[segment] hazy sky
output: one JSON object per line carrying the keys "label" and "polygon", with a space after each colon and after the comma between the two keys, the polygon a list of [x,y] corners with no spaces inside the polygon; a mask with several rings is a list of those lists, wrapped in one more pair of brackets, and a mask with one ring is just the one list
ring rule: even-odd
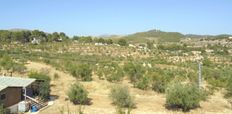
{"label": "hazy sky", "polygon": [[175,31],[184,33],[203,34],[221,34],[223,33],[232,34],[232,0],[0,0],[0,29],[24,28],[25,29],[37,29],[49,32],[59,31],[58,32],[62,31],[70,35],[91,35],[114,34],[128,34],[140,31],[144,31],[152,29],[159,29],[165,31]]}

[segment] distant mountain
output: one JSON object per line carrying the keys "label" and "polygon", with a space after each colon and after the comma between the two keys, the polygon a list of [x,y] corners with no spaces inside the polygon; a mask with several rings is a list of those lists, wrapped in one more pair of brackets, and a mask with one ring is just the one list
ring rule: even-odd
{"label": "distant mountain", "polygon": [[123,36],[119,35],[115,35],[103,34],[105,35],[96,36],[99,38],[107,38],[105,39],[110,38],[119,38]]}
{"label": "distant mountain", "polygon": [[190,34],[186,34],[185,37],[188,38],[193,38],[197,39],[201,38],[208,39],[226,39],[232,36],[232,35],[226,34],[212,35],[200,35]]}
{"label": "distant mountain", "polygon": [[8,31],[16,32],[21,31],[31,31],[27,29],[16,28],[12,28],[14,29],[9,29]]}
{"label": "distant mountain", "polygon": [[133,34],[123,37],[124,38],[129,41],[136,42],[145,42],[149,41],[164,42],[178,42],[183,38],[185,38],[185,35],[182,34],[177,32],[166,32],[158,30],[149,30],[151,31],[141,32],[140,32]]}
{"label": "distant mountain", "polygon": [[190,38],[204,38],[210,35],[202,35],[190,34],[186,34],[185,37]]}

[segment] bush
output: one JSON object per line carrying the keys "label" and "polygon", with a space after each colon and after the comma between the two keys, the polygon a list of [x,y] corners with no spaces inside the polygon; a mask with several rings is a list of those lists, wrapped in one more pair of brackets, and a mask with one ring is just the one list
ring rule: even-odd
{"label": "bush", "polygon": [[150,78],[147,76],[142,77],[136,84],[136,87],[140,89],[144,90],[148,88],[150,83],[149,84],[150,80],[149,82]]}
{"label": "bush", "polygon": [[115,70],[113,70],[112,74],[111,74],[107,76],[106,77],[107,80],[111,82],[116,82],[121,81],[124,75],[124,74],[121,68],[115,68]]}
{"label": "bush", "polygon": [[48,100],[50,96],[50,85],[48,81],[45,81],[39,88],[39,96],[44,100]]}
{"label": "bush", "polygon": [[60,79],[59,78],[59,77],[58,73],[55,73],[54,76],[54,80]]}
{"label": "bush", "polygon": [[87,103],[88,101],[88,93],[82,85],[78,83],[77,83],[73,85],[72,85],[68,93],[68,96],[71,101],[75,104],[80,104],[82,105]]}
{"label": "bush", "polygon": [[73,66],[71,69],[71,73],[74,77],[79,78],[83,81],[91,81],[92,79],[92,70],[88,64],[81,64],[77,66]]}
{"label": "bush", "polygon": [[191,109],[198,107],[201,100],[205,100],[206,98],[205,94],[200,90],[199,89],[196,85],[186,84],[174,83],[176,84],[172,84],[169,88],[168,86],[166,93],[167,91],[166,100],[166,106],[169,108],[180,108],[184,111],[189,111]]}
{"label": "bush", "polygon": [[166,85],[166,83],[160,80],[155,81],[152,85],[152,90],[153,90],[159,93],[165,93]]}
{"label": "bush", "polygon": [[40,72],[33,71],[28,74],[29,78],[34,78],[38,80],[42,80],[50,82],[51,79],[47,74]]}
{"label": "bush", "polygon": [[135,103],[133,97],[131,96],[129,91],[127,87],[121,86],[115,86],[117,87],[113,87],[111,90],[109,97],[112,99],[113,103],[119,107],[126,108],[131,108],[135,106]]}
{"label": "bush", "polygon": [[125,72],[128,74],[129,78],[131,81],[131,82],[135,84],[142,76],[143,78],[143,73],[144,75],[145,71],[141,65],[136,63],[132,63],[130,62],[126,64],[125,63],[124,68]]}
{"label": "bush", "polygon": [[0,104],[0,114],[5,114],[6,111],[5,110],[2,104]]}
{"label": "bush", "polygon": [[168,84],[170,80],[170,75],[169,77],[168,71],[164,71],[167,73],[162,75],[155,73],[153,75],[152,90],[153,90],[159,93],[165,93],[165,88],[166,90],[167,84]]}
{"label": "bush", "polygon": [[119,39],[118,42],[119,45],[122,46],[127,46],[128,44],[126,40],[124,39]]}
{"label": "bush", "polygon": [[38,80],[43,80],[44,82],[39,84],[41,84],[39,87],[39,92],[38,92],[40,97],[44,100],[48,100],[50,95],[50,80],[51,80],[49,76],[44,73],[38,72],[32,72],[28,74],[29,78],[34,78]]}
{"label": "bush", "polygon": [[100,79],[104,79],[104,78],[108,81],[112,82],[116,82],[121,81],[124,76],[124,73],[121,67],[119,66],[118,65],[118,64],[111,63],[109,64],[99,66],[98,70],[97,71],[97,75],[98,75]]}
{"label": "bush", "polygon": [[231,84],[232,80],[232,76],[230,76],[227,82],[227,88],[226,86],[227,91],[226,96],[228,97],[232,97],[232,82]]}

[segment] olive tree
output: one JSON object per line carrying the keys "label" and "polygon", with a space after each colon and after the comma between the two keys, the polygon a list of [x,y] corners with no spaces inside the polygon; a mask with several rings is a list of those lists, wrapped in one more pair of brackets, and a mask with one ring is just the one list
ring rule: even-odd
{"label": "olive tree", "polygon": [[71,101],[75,104],[79,104],[83,105],[83,104],[87,103],[88,99],[88,94],[87,90],[83,87],[84,86],[79,83],[75,83],[77,84],[73,84],[71,87],[68,92],[68,96],[70,100]]}
{"label": "olive tree", "polygon": [[83,81],[91,81],[92,79],[92,70],[89,64],[80,64],[76,66],[72,66],[70,70],[71,70],[71,73],[74,77],[79,78]]}
{"label": "olive tree", "polygon": [[33,71],[34,72],[30,72],[28,76],[31,78],[34,78],[38,80],[43,80],[44,82],[39,84],[41,84],[39,87],[39,91],[38,93],[40,97],[44,100],[48,100],[50,96],[50,80],[51,80],[49,76],[46,74],[41,72],[37,72]]}
{"label": "olive tree", "polygon": [[133,108],[135,105],[134,98],[131,96],[128,88],[123,86],[116,86],[111,89],[109,97],[112,99],[113,103],[119,107],[124,108]]}
{"label": "olive tree", "polygon": [[128,75],[131,82],[135,85],[137,81],[138,82],[140,79],[141,78],[142,78],[145,72],[144,68],[140,64],[136,63],[128,62],[130,63],[126,63],[124,66],[124,70]]}
{"label": "olive tree", "polygon": [[206,99],[206,94],[200,89],[195,85],[189,84],[172,83],[167,89],[166,92],[167,92],[166,99],[166,106],[169,108],[180,108],[184,111],[189,111],[189,110],[200,106],[199,102]]}

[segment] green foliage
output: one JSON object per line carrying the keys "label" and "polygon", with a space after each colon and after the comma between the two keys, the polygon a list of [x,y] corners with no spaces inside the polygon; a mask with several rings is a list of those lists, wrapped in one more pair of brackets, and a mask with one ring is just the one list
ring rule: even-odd
{"label": "green foliage", "polygon": [[224,82],[227,82],[229,79],[232,73],[232,69],[230,67],[214,68],[213,66],[213,68],[205,66],[204,68],[203,66],[202,74],[207,82],[214,87],[218,88],[219,87],[226,87],[226,83]]}
{"label": "green foliage", "polygon": [[1,30],[0,33],[0,42],[5,43],[10,43],[12,39],[11,36],[12,33],[8,31],[4,30]]}
{"label": "green foliage", "polygon": [[116,114],[130,114],[131,112],[131,108],[126,109],[121,107],[117,107],[116,110]]}
{"label": "green foliage", "polygon": [[71,73],[74,77],[79,78],[83,81],[91,81],[92,79],[92,70],[89,64],[78,64],[80,65],[76,66],[75,65],[71,67],[70,72],[71,70]]}
{"label": "green foliage", "polygon": [[231,84],[232,80],[232,75],[230,75],[228,80],[227,83],[226,87],[227,91],[226,96],[228,97],[232,97],[232,82]]}
{"label": "green foliage", "polygon": [[121,107],[126,108],[133,108],[135,105],[134,98],[131,96],[128,88],[123,86],[116,86],[112,88],[109,96],[112,100],[115,105],[118,105],[116,106],[123,108]]}
{"label": "green foliage", "polygon": [[147,48],[149,49],[153,49],[154,47],[153,42],[149,41],[147,43]]}
{"label": "green foliage", "polygon": [[209,59],[205,57],[203,61],[203,65],[206,66],[210,67],[208,66],[212,65],[212,63]]}
{"label": "green foliage", "polygon": [[4,55],[0,61],[0,66],[2,66],[2,68],[8,71],[9,70],[13,67],[14,63],[14,61],[8,56]]}
{"label": "green foliage", "polygon": [[92,43],[93,41],[92,37],[88,36],[86,36],[88,37],[82,36],[78,38],[78,41],[82,43]]}
{"label": "green foliage", "polygon": [[95,41],[99,43],[104,43],[102,44],[106,43],[105,39],[101,38],[99,38]]}
{"label": "green foliage", "polygon": [[0,105],[0,114],[5,114],[6,113],[5,109],[1,103]]}
{"label": "green foliage", "polygon": [[200,101],[201,101],[206,99],[206,95],[202,93],[204,91],[199,90],[199,88],[195,85],[187,84],[173,83],[175,84],[171,84],[167,89],[166,102],[167,107],[170,108],[180,108],[184,111],[189,111],[189,110],[194,108],[199,107],[200,103],[199,105]]}
{"label": "green foliage", "polygon": [[156,73],[156,74],[153,75],[153,79],[152,88],[153,90],[159,93],[164,93],[168,83],[169,83],[170,79],[171,78],[167,75],[162,75],[161,77],[161,75]]}
{"label": "green foliage", "polygon": [[3,55],[2,59],[1,57],[0,60],[0,69],[2,66],[2,69],[13,72],[17,72],[21,73],[26,70],[26,68],[22,63],[18,63],[14,62],[14,60],[8,56],[7,55]]}
{"label": "green foliage", "polygon": [[59,77],[58,73],[55,73],[54,76],[54,80],[60,79],[59,78]]}
{"label": "green foliage", "polygon": [[112,82],[116,82],[121,81],[124,76],[124,74],[121,68],[119,66],[116,70],[115,68],[111,75],[109,75],[105,78],[109,81]]}
{"label": "green foliage", "polygon": [[100,79],[104,79],[104,78],[109,81],[112,82],[116,82],[121,81],[124,76],[124,73],[121,67],[119,66],[117,65],[119,64],[113,63],[108,63],[110,64],[106,64],[100,65],[97,71],[97,75],[98,75]]}
{"label": "green foliage", "polygon": [[44,100],[48,100],[50,96],[50,85],[48,81],[46,81],[42,83],[39,88],[39,96]]}
{"label": "green foliage", "polygon": [[138,82],[136,83],[136,87],[143,90],[149,89],[148,88],[150,84],[150,78],[147,76],[143,76],[145,77],[140,78]]}
{"label": "green foliage", "polygon": [[40,72],[33,71],[28,74],[29,78],[34,78],[38,80],[43,80],[49,82],[50,82],[51,79],[47,74]]}
{"label": "green foliage", "polygon": [[34,38],[40,41],[41,42],[47,42],[58,41],[58,39],[66,40],[70,38],[64,33],[63,32],[59,33],[55,32],[51,34],[43,32],[44,31],[34,30],[31,31],[25,30],[10,31],[4,30],[0,30],[0,41],[6,43],[14,42],[27,43],[31,42]]}
{"label": "green foliage", "polygon": [[166,88],[166,83],[160,80],[158,80],[154,82],[152,86],[152,89],[157,92],[160,93],[164,93]]}
{"label": "green foliage", "polygon": [[44,82],[39,84],[41,84],[39,87],[39,96],[44,100],[48,100],[50,96],[50,80],[51,80],[49,76],[47,74],[40,72],[33,71],[28,74],[29,78],[33,78],[39,80],[43,80]]}
{"label": "green foliage", "polygon": [[158,30],[151,30],[149,31],[136,33],[125,37],[124,38],[130,41],[136,42],[140,42],[140,43],[142,42],[147,43],[145,42],[149,41],[149,39],[155,40],[159,42],[179,42],[181,38],[184,38],[184,35],[180,33],[174,32],[165,32]]}
{"label": "green foliage", "polygon": [[124,70],[128,75],[131,82],[135,84],[142,76],[143,78],[143,76],[145,72],[144,68],[140,64],[136,63],[128,62],[130,63],[126,63],[124,66]]}
{"label": "green foliage", "polygon": [[73,36],[72,40],[79,40],[80,37],[78,36]]}
{"label": "green foliage", "polygon": [[128,46],[128,44],[126,40],[124,39],[119,39],[118,42],[119,45],[122,46]]}
{"label": "green foliage", "polygon": [[104,41],[108,44],[113,44],[113,40],[111,39],[107,39]]}
{"label": "green foliage", "polygon": [[88,93],[84,87],[79,83],[75,83],[77,84],[73,84],[68,92],[68,96],[71,101],[75,104],[79,104],[83,105],[87,103],[88,101]]}

